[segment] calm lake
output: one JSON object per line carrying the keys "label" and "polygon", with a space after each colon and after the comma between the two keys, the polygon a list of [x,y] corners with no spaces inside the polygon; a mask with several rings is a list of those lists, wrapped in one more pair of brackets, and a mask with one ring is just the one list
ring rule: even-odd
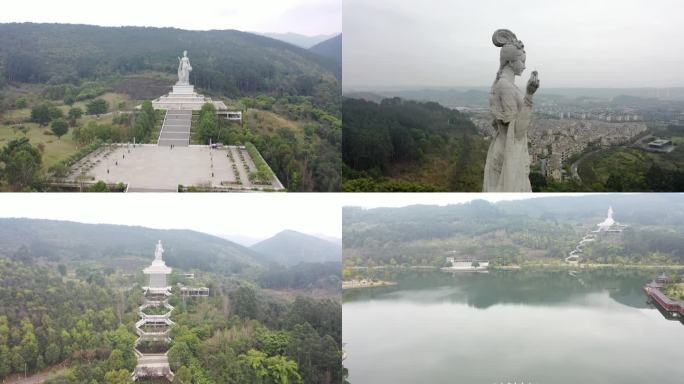
{"label": "calm lake", "polygon": [[677,320],[667,320],[660,311],[649,305],[641,288],[657,273],[632,271],[584,271],[570,272],[566,271],[500,271],[489,273],[402,272],[377,277],[398,281],[398,286],[350,290],[344,292],[343,317],[343,337],[347,354],[344,364],[349,370],[349,380],[352,384],[373,383],[549,383],[679,383],[684,383],[684,325]]}

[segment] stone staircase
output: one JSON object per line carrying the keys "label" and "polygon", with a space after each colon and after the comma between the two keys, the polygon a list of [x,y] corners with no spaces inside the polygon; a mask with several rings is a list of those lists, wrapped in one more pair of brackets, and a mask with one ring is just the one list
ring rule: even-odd
{"label": "stone staircase", "polygon": [[158,146],[189,146],[192,115],[192,110],[167,110],[158,141]]}

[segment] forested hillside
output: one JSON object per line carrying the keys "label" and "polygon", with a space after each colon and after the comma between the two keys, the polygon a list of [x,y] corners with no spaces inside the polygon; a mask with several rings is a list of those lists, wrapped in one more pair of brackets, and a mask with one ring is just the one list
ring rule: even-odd
{"label": "forested hillside", "polygon": [[[332,384],[341,382],[343,374],[341,363],[341,306],[337,301],[298,297],[293,301],[285,301],[267,295],[259,288],[249,282],[212,275],[211,298],[181,301],[176,287],[170,302],[176,309],[171,317],[176,324],[171,333],[175,341],[169,352],[169,361],[178,378],[206,383],[250,383],[267,378],[268,382],[278,382],[284,377],[292,383],[300,382]],[[65,369],[49,383],[127,383],[136,360],[132,347],[136,338],[133,325],[137,318],[137,308],[142,301],[142,276],[139,272],[135,278],[115,272],[93,272],[85,276],[73,275],[65,270],[56,271],[32,262],[10,260],[0,255],[0,379],[12,373],[32,373],[58,364]]]}
{"label": "forested hillside", "polygon": [[[217,120],[192,135],[201,139],[198,143],[219,142],[234,144],[253,143],[289,191],[339,191],[341,176],[341,92],[338,62],[296,46],[262,36],[233,30],[215,31],[189,31],[171,28],[103,27],[82,25],[17,23],[0,25],[0,153],[0,186],[0,190],[47,190],[46,179],[64,176],[68,164],[82,158],[103,143],[132,141],[155,144],[163,118],[154,115],[150,108],[136,109],[140,104],[166,94],[176,81],[178,58],[187,49],[193,68],[189,79],[197,91],[225,103],[231,109],[244,111],[243,125]],[[30,152],[19,157],[20,150]]]}
{"label": "forested hillside", "polygon": [[[62,221],[0,218],[0,251],[6,255],[25,260],[41,259],[58,263],[81,263],[94,262],[115,267],[135,268],[147,263],[154,250],[154,244],[161,239],[166,251],[164,257],[170,266],[178,268],[239,272],[246,268],[259,265],[266,260],[263,256],[247,248],[227,240],[202,233],[186,230],[159,230],[141,227],[100,224],[96,225]],[[116,262],[124,257],[136,259],[135,263],[130,266]]]}
{"label": "forested hillside", "polygon": [[305,50],[280,41],[249,33],[232,30],[220,31],[191,31],[169,28],[121,27],[103,27],[79,25],[21,23],[23,24],[0,24],[0,57],[2,61],[4,78],[9,81],[32,83],[77,84],[84,80],[149,71],[175,74],[178,64],[176,58],[181,55],[183,50],[188,50],[193,64],[191,83],[205,90],[233,96],[263,92],[283,92],[302,95],[313,95],[322,85],[336,83],[330,72],[330,62]]}
{"label": "forested hillside", "polygon": [[315,45],[310,48],[309,47],[310,51],[331,59],[340,64],[342,63],[342,33],[336,36]]}
{"label": "forested hillside", "polygon": [[343,99],[344,131],[342,149],[345,168],[343,189],[349,191],[412,191],[450,190],[457,191],[480,191],[487,144],[477,134],[475,127],[466,116],[455,110],[445,108],[434,102],[424,103],[393,98],[383,100],[380,104],[356,99]]}
{"label": "forested hillside", "polygon": [[677,195],[652,196],[648,195],[606,195],[599,196],[539,198],[493,204],[483,201],[447,206],[412,206],[401,208],[383,208],[367,210],[351,207],[344,208],[343,257],[345,265],[423,265],[444,266],[446,256],[472,257],[489,260],[502,264],[520,264],[528,262],[561,262],[588,231],[596,229],[596,225],[605,219],[608,207],[612,205],[617,221],[628,226],[624,233],[614,241],[606,242],[599,241],[588,247],[583,257],[593,262],[622,263],[684,263],[684,199]]}
{"label": "forested hillside", "polygon": [[289,230],[280,232],[271,238],[258,242],[249,248],[264,255],[265,255],[269,260],[286,266],[293,265],[303,262],[316,262],[339,261],[341,257],[341,246],[329,241],[295,231]]}
{"label": "forested hillside", "polygon": [[[3,219],[0,223],[0,381],[13,373],[30,375],[45,368],[56,370],[58,375],[46,383],[128,383],[136,361],[132,348],[135,341],[134,323],[138,318],[138,307],[143,301],[143,286],[148,283],[141,269],[152,261],[154,243],[161,238],[165,248],[164,259],[174,270],[170,278],[172,293],[169,303],[176,308],[170,317],[176,324],[172,329],[173,342],[168,354],[170,364],[180,383],[274,383],[279,382],[336,384],[342,382],[344,373],[341,363],[341,305],[339,301],[341,275],[339,263],[297,265],[286,269],[256,265],[256,253],[228,241],[192,231],[162,231],[139,227],[96,225],[41,220]],[[210,297],[181,299],[178,284],[209,287]],[[181,272],[194,271],[193,279],[185,278]]]}

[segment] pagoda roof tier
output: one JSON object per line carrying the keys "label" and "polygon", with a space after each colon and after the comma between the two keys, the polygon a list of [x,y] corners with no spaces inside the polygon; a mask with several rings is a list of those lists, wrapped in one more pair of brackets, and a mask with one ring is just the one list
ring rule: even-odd
{"label": "pagoda roof tier", "polygon": [[[156,294],[161,295],[168,296],[172,293],[168,292],[171,290],[171,286],[164,287],[160,288],[154,287],[149,287],[143,286],[145,287],[142,287],[145,292],[145,293],[154,295]],[[149,302],[156,302],[159,300],[149,300]]]}

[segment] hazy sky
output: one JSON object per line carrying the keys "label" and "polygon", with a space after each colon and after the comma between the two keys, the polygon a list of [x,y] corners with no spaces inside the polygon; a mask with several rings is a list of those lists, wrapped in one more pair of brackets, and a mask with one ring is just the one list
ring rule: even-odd
{"label": "hazy sky", "polygon": [[232,194],[36,194],[9,193],[0,195],[0,217],[20,217],[74,221],[88,223],[99,223],[133,225],[162,229],[189,229],[217,235],[265,239],[285,229],[289,229],[311,234],[341,238],[341,205],[335,194],[268,193],[264,194],[240,193]]}
{"label": "hazy sky", "polygon": [[344,0],[343,5],[343,77],[345,90],[368,86],[490,86],[499,67],[499,49],[493,46],[491,36],[497,28],[511,29],[525,45],[527,53],[527,70],[518,81],[519,86],[528,80],[531,70],[538,69],[542,87],[661,87],[684,86],[684,51],[680,39],[684,32],[684,3],[680,0],[585,0],[563,1],[535,0],[424,0],[420,2],[405,0]]}
{"label": "hazy sky", "polygon": [[335,34],[342,31],[341,0],[195,0],[191,1],[175,0],[118,0],[107,2],[84,0],[20,0],[5,4],[0,13],[0,22],[39,22],[85,24],[108,26],[140,26],[171,27],[195,30],[224,29],[233,29],[256,32],[274,32],[281,33],[292,32],[306,35]]}

